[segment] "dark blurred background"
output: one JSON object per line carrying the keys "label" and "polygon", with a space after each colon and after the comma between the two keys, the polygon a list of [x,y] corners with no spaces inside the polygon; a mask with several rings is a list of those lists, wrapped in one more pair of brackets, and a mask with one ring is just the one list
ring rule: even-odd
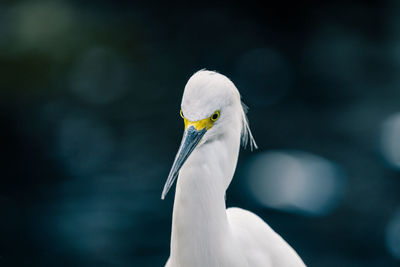
{"label": "dark blurred background", "polygon": [[309,266],[400,266],[400,3],[396,1],[276,1],[268,3],[223,1],[186,3],[163,1],[96,1],[36,0],[14,1],[2,0],[0,4],[0,148],[1,161],[0,202],[0,266],[162,266],[168,257],[173,197],[173,191],[161,202],[160,194],[181,138],[183,127],[179,112],[183,88],[190,75],[202,68],[219,71],[234,80],[250,110],[248,114],[254,136],[260,148],[253,152],[242,150],[234,179],[227,193],[227,205],[245,208],[256,212],[290,243]]}

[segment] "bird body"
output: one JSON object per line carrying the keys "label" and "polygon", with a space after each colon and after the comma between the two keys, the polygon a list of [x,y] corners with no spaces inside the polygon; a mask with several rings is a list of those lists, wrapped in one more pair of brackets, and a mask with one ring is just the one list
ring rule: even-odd
{"label": "bird body", "polygon": [[241,143],[250,142],[251,147],[256,145],[250,131],[244,109],[241,102],[239,92],[231,81],[225,76],[215,72],[203,70],[194,74],[189,80],[185,88],[182,104],[181,114],[185,121],[185,130],[183,139],[163,192],[163,199],[174,181],[178,177],[174,203],[170,257],[166,265],[168,267],[246,267],[305,266],[300,258],[293,249],[260,218],[251,212],[237,208],[226,209],[225,200],[225,193],[232,179],[236,166]]}

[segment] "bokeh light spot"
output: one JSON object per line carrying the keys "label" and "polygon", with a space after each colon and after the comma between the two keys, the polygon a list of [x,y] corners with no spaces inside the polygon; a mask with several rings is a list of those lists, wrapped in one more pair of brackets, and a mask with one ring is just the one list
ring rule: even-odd
{"label": "bokeh light spot", "polygon": [[383,155],[390,165],[396,169],[400,169],[400,113],[396,113],[385,120],[382,128],[381,141],[381,150]]}
{"label": "bokeh light spot", "polygon": [[18,45],[23,49],[34,49],[46,52],[54,51],[55,52],[60,53],[66,42],[69,41],[75,26],[74,22],[75,18],[74,14],[71,9],[67,5],[60,1],[34,1],[16,7],[16,32],[18,40]]}
{"label": "bokeh light spot", "polygon": [[340,167],[324,158],[304,152],[298,151],[271,151],[257,154],[248,162],[248,171],[247,176],[248,188],[254,199],[262,205],[273,208],[291,212],[296,212],[311,215],[325,215],[333,211],[339,204],[343,196],[345,188],[345,181],[344,174]]}
{"label": "bokeh light spot", "polygon": [[390,220],[387,226],[386,231],[386,236],[385,243],[388,250],[393,257],[399,260],[400,260],[400,209],[398,209],[394,214],[394,215]]}

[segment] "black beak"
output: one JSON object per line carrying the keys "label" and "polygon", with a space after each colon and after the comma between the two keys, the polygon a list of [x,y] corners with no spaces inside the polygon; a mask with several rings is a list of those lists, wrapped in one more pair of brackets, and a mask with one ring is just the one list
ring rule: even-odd
{"label": "black beak", "polygon": [[164,199],[177,177],[181,168],[187,159],[198,144],[203,136],[206,132],[205,128],[201,130],[196,130],[194,126],[190,126],[184,133],[178,152],[176,156],[173,164],[162,192],[161,199]]}

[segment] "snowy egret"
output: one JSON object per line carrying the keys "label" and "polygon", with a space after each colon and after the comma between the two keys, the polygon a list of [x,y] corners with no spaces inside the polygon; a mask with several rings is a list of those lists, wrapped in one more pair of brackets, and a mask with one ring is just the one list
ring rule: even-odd
{"label": "snowy egret", "polygon": [[164,199],[176,178],[178,178],[174,203],[170,253],[170,257],[166,263],[166,267],[234,267],[305,266],[301,259],[291,247],[258,216],[248,211],[238,208],[232,208],[226,209],[225,198],[225,192],[231,181],[236,167],[240,144],[246,145],[249,141],[251,147],[257,147],[250,130],[246,115],[246,106],[242,105],[239,92],[233,83],[226,76],[212,71],[202,70],[195,73],[189,80],[185,87],[182,101],[180,114],[184,121],[185,129],[182,141],[163,190],[161,198]]}

